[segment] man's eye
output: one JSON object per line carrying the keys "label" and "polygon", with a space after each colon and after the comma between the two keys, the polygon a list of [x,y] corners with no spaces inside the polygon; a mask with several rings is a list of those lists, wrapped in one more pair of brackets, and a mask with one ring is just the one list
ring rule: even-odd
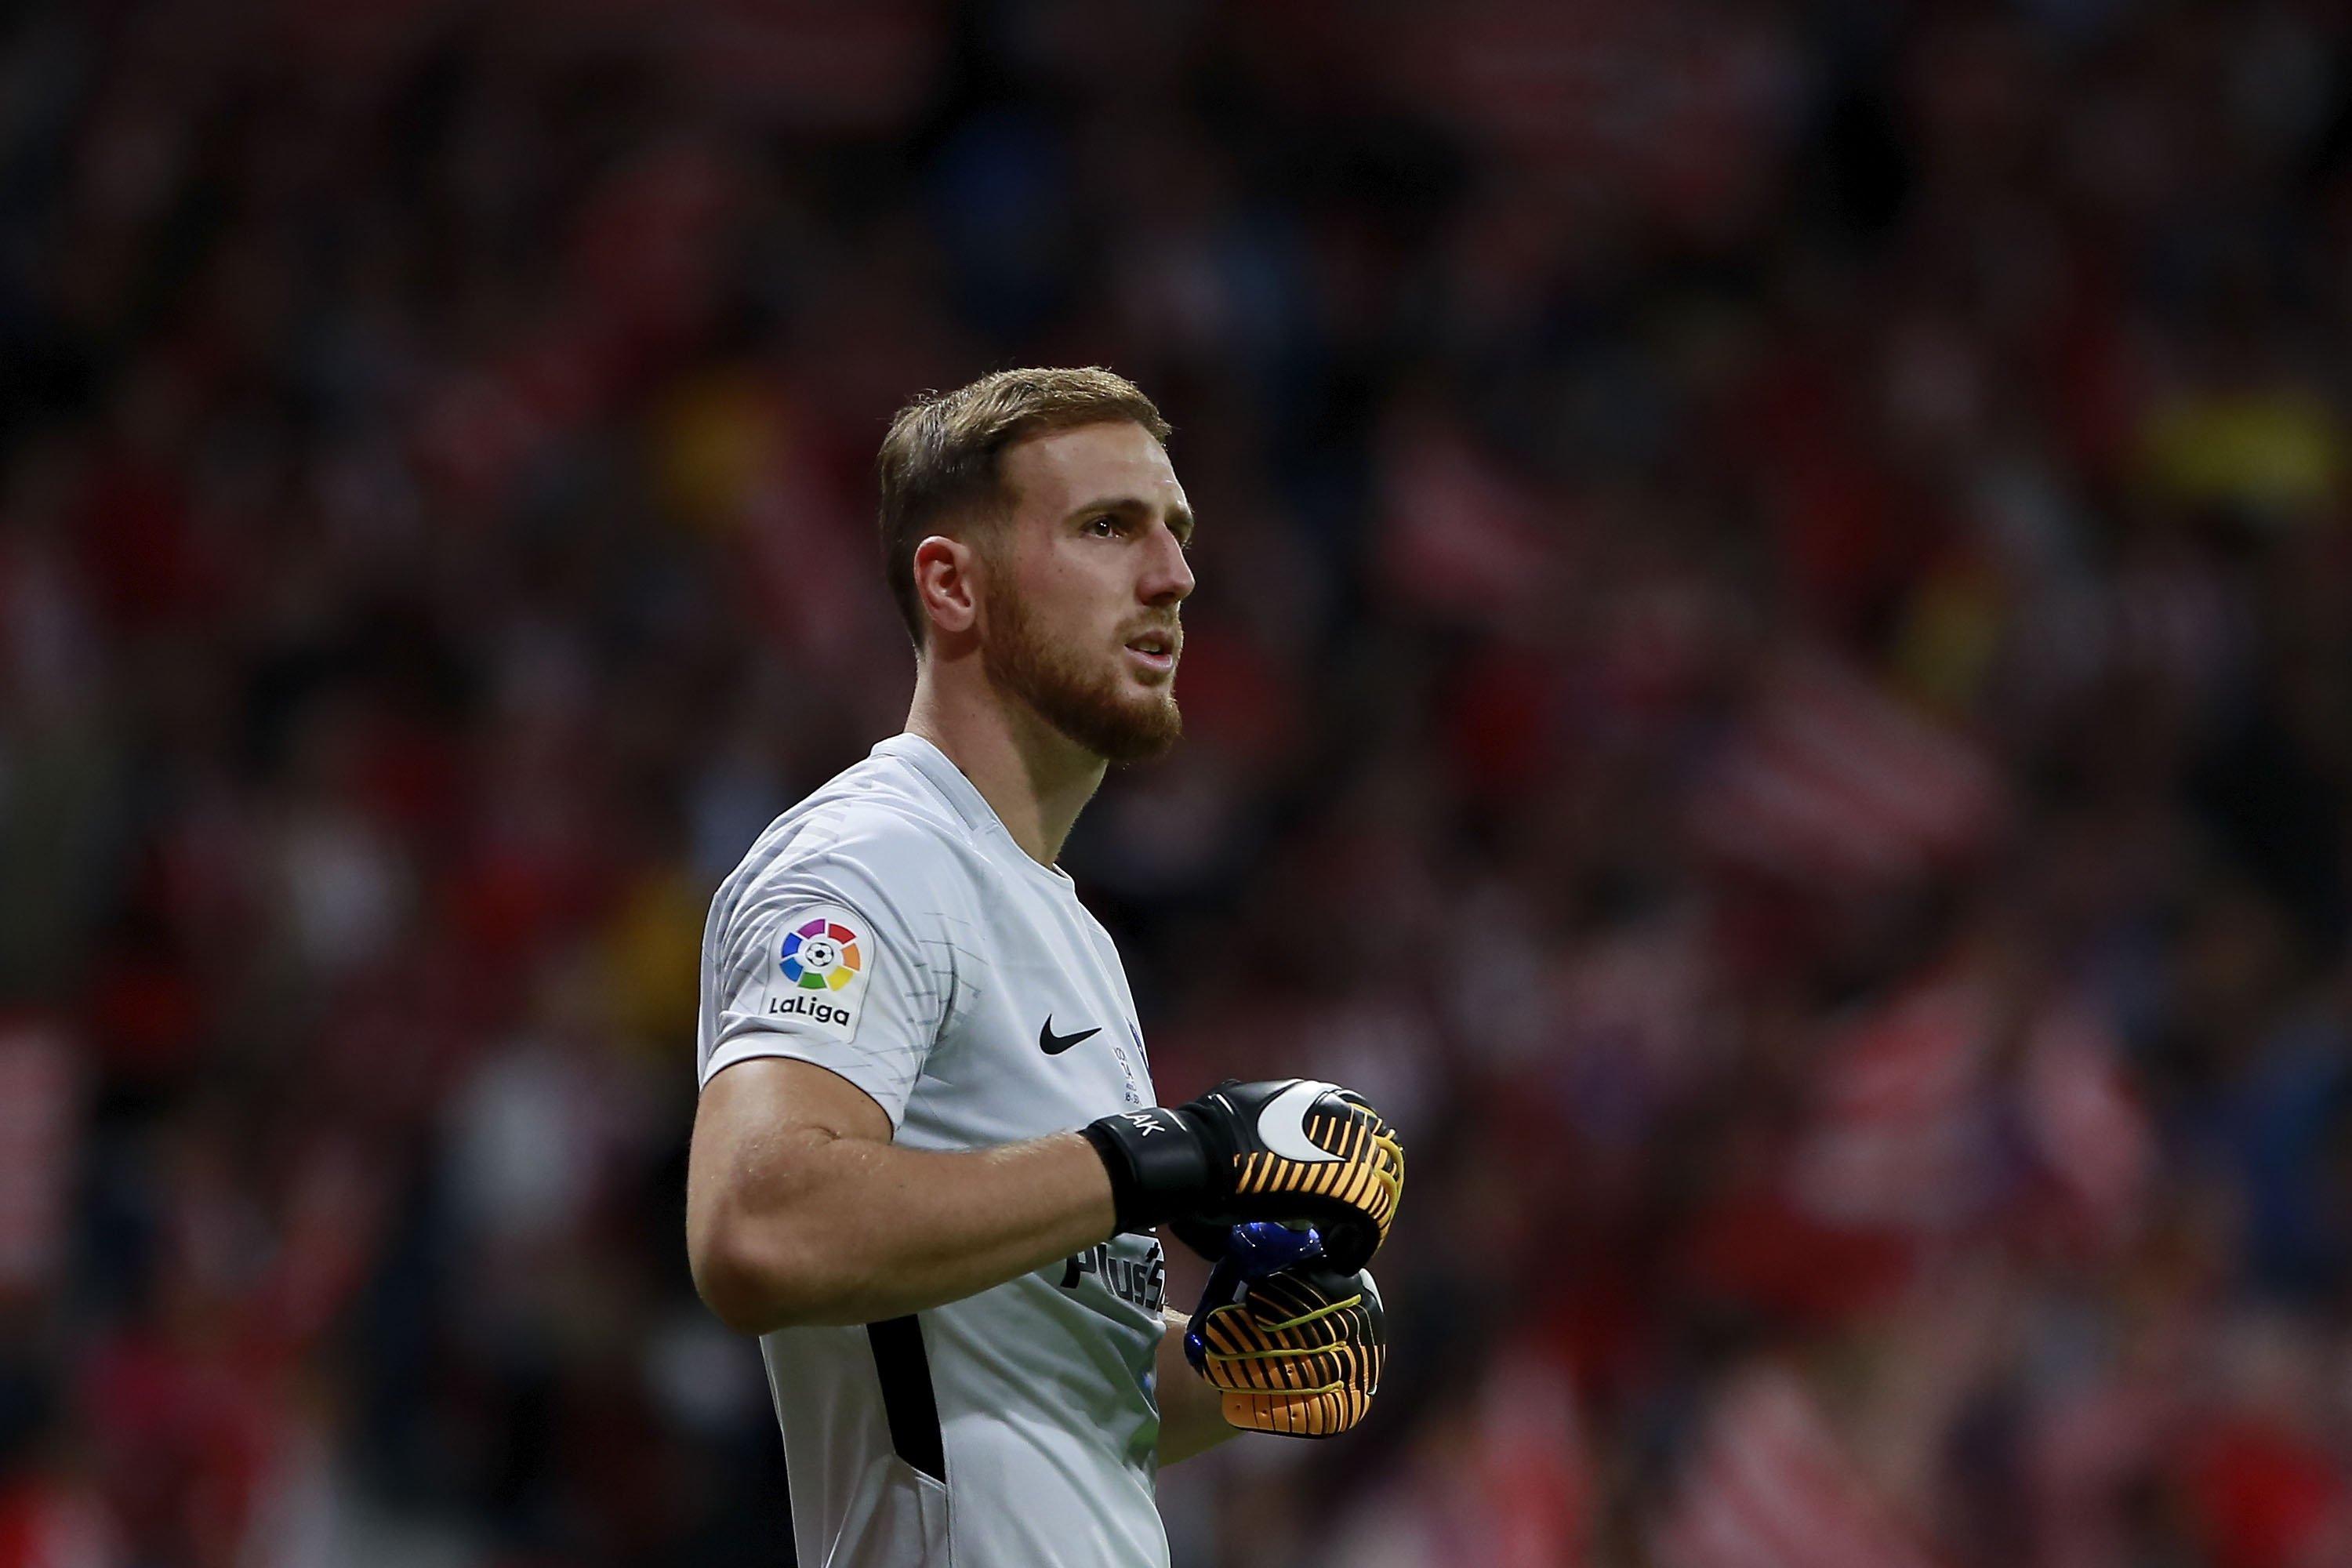
{"label": "man's eye", "polygon": [[1086,532],[1097,537],[1111,537],[1118,531],[1116,520],[1108,516],[1100,516],[1090,521],[1086,526]]}

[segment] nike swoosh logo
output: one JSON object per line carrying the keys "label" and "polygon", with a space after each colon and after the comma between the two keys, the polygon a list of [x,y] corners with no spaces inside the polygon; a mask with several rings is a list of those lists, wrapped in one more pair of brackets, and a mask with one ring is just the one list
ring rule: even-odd
{"label": "nike swoosh logo", "polygon": [[1051,1015],[1041,1028],[1038,1043],[1045,1054],[1051,1056],[1059,1054],[1100,1032],[1100,1026],[1065,1036],[1055,1035],[1051,1026]]}
{"label": "nike swoosh logo", "polygon": [[1302,1163],[1333,1163],[1341,1157],[1310,1142],[1302,1124],[1316,1100],[1325,1093],[1338,1090],[1338,1085],[1318,1080],[1300,1080],[1267,1101],[1262,1109],[1256,1124],[1260,1140],[1270,1152],[1282,1158]]}

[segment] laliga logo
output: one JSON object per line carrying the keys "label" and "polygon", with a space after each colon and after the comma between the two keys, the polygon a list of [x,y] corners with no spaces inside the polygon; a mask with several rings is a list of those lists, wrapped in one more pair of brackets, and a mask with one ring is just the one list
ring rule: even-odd
{"label": "laliga logo", "polygon": [[786,935],[782,949],[780,965],[786,981],[804,990],[842,990],[855,978],[862,964],[857,934],[848,927],[819,917]]}

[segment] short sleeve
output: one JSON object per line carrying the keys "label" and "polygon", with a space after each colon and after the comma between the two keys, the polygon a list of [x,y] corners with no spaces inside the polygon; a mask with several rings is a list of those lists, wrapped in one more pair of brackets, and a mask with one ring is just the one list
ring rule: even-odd
{"label": "short sleeve", "polygon": [[722,933],[711,1048],[700,1069],[701,1084],[739,1061],[767,1056],[805,1060],[836,1073],[875,1099],[896,1127],[941,1026],[951,975],[952,948],[931,929],[943,923],[936,904],[920,888],[898,889],[895,897],[856,861],[822,860],[795,865],[755,887],[739,904]]}

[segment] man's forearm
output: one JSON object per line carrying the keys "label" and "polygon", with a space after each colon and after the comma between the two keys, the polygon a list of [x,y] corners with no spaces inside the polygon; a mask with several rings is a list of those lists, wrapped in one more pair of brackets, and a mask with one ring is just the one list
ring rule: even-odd
{"label": "man's forearm", "polygon": [[1173,1464],[1234,1437],[1238,1431],[1223,1418],[1221,1394],[1193,1372],[1183,1355],[1182,1341],[1190,1321],[1182,1314],[1164,1310],[1165,1329],[1158,1355],[1156,1390],[1160,1419],[1157,1458],[1161,1465]]}
{"label": "man's forearm", "polygon": [[703,1295],[732,1328],[755,1333],[791,1324],[871,1322],[955,1300],[1066,1258],[1107,1238],[1114,1229],[1110,1186],[1098,1155],[1074,1132],[967,1152],[934,1152],[796,1126],[772,1133],[797,1145],[742,1150],[748,1173],[709,1186],[715,1195],[689,1219]]}

